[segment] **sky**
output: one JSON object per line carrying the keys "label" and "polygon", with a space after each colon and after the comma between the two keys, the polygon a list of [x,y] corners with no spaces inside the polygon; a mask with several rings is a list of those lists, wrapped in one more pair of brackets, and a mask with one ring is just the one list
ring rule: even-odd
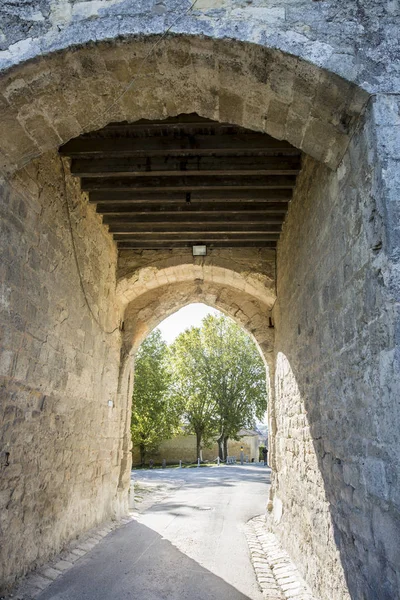
{"label": "sky", "polygon": [[203,318],[209,314],[218,315],[222,314],[217,310],[212,308],[202,303],[194,303],[184,307],[171,315],[159,324],[158,328],[161,332],[164,340],[170,345],[180,333],[192,326],[200,326]]}

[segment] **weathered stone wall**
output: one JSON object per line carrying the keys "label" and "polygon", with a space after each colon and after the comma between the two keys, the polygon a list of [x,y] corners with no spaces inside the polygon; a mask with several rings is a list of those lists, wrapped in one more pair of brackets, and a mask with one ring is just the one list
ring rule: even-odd
{"label": "weathered stone wall", "polygon": [[[185,250],[162,253],[133,252],[121,258],[117,285],[117,258],[115,246],[100,218],[79,191],[79,182],[70,178],[66,164],[67,187],[78,260],[88,301],[101,326],[89,314],[80,286],[68,223],[61,162],[55,153],[50,152],[15,175],[10,183],[4,184],[2,199],[2,289],[1,341],[2,409],[1,434],[2,482],[0,498],[2,503],[1,533],[8,542],[2,546],[1,581],[6,583],[25,570],[43,562],[70,538],[95,523],[124,510],[129,482],[130,458],[129,407],[133,383],[133,353],[145,335],[167,315],[195,299],[201,299],[224,310],[252,333],[264,354],[272,354],[274,333],[268,326],[269,310],[274,300],[275,259],[271,250],[215,250],[201,263]],[[124,318],[124,334],[129,350],[121,353],[120,321]],[[10,464],[5,466],[7,451]]]}
{"label": "weathered stone wall", "polygon": [[372,92],[398,90],[400,82],[400,64],[394,59],[398,56],[400,7],[397,0],[349,0],[339,6],[332,0],[314,2],[307,0],[196,0],[193,12],[189,10],[194,0],[40,0],[8,3],[1,7],[0,42],[0,69],[4,69],[35,56],[67,48],[73,45],[103,40],[164,33],[168,27],[172,33],[208,36],[217,39],[234,39],[277,49],[319,65],[325,69],[357,83]]}
{"label": "weathered stone wall", "polygon": [[[197,461],[196,435],[180,435],[167,440],[162,441],[157,451],[150,453],[146,460],[153,459],[157,462],[161,463],[164,458],[169,463],[177,463],[181,460],[184,462],[193,462]],[[234,440],[228,440],[228,456],[235,456],[238,461],[240,460],[241,447],[243,446],[244,455],[248,457],[249,461],[253,460],[258,463],[259,454],[258,450],[259,446],[258,441],[258,436],[243,436],[238,441]],[[218,455],[218,444],[215,442],[210,448],[204,447],[202,451],[203,460],[208,461],[214,461]],[[132,450],[132,465],[140,465],[141,461],[139,448],[135,447]]]}
{"label": "weathered stone wall", "polygon": [[[347,583],[353,598],[390,600],[400,596],[398,580],[399,498],[399,357],[398,353],[399,245],[399,109],[397,97],[378,94],[399,92],[399,2],[392,0],[338,3],[332,1],[274,0],[198,0],[194,13],[185,14],[182,2],[142,0],[30,1],[2,4],[0,68],[5,71],[0,83],[0,170],[9,174],[42,154],[44,158],[14,180],[12,189],[4,185],[1,209],[5,214],[1,270],[2,292],[1,372],[4,384],[4,451],[2,455],[1,534],[10,546],[3,546],[2,570],[5,577],[41,560],[74,533],[111,513],[117,487],[122,497],[129,477],[129,413],[124,409],[132,387],[131,347],[169,312],[196,298],[218,306],[247,326],[267,354],[273,337],[262,317],[269,314],[271,295],[265,300],[246,291],[246,276],[224,286],[218,271],[202,269],[203,279],[162,268],[159,281],[145,284],[138,295],[132,278],[127,289],[126,326],[121,366],[118,333],[105,337],[87,312],[76,275],[61,198],[58,166],[53,155],[44,153],[72,137],[114,121],[164,117],[189,112],[259,130],[291,142],[334,171],[307,159],[278,252],[278,303],[275,308],[278,359],[276,368],[277,400],[271,408],[272,449],[275,478],[274,514],[280,534],[316,590],[326,599],[345,599]],[[120,317],[115,298],[115,248],[94,213],[76,198],[74,225],[80,231],[78,249],[89,297],[104,327],[114,328]],[[368,98],[372,93],[365,128],[352,138]],[[159,34],[172,24],[171,35],[161,42]],[[117,409],[105,405],[115,394]]]}
{"label": "weathered stone wall", "polygon": [[[400,415],[398,399],[399,374],[398,339],[398,273],[393,264],[393,251],[398,258],[398,242],[392,244],[398,233],[398,193],[390,198],[382,181],[398,150],[398,134],[384,125],[396,105],[393,98],[381,98],[370,106],[364,124],[352,141],[349,150],[336,173],[309,159],[305,162],[279,245],[277,270],[278,300],[274,310],[277,359],[273,455],[274,481],[273,521],[285,544],[315,590],[326,600],[361,599],[392,599],[400,596],[398,565],[400,561],[399,465],[400,459]],[[399,188],[392,168],[389,186]],[[386,157],[382,156],[382,145],[386,150]],[[375,127],[380,119],[382,129]]]}
{"label": "weathered stone wall", "polygon": [[[0,579],[2,583],[43,561],[76,534],[125,509],[124,495],[117,491],[120,474],[124,415],[127,406],[117,401],[120,341],[119,323],[120,315],[115,299],[116,248],[99,217],[81,196],[77,182],[68,181],[69,198],[79,263],[87,296],[98,323],[92,318],[85,303],[72,250],[71,237],[68,224],[60,160],[55,153],[49,153],[7,182],[2,182],[0,197],[1,226],[0,245],[0,393],[1,401],[0,424]],[[103,333],[115,329],[114,334]],[[110,399],[114,407],[107,406]]]}
{"label": "weathered stone wall", "polygon": [[193,257],[191,248],[162,251],[121,251],[119,257],[117,291],[121,302],[125,307],[123,345],[125,355],[135,352],[147,335],[166,317],[188,304],[201,301],[210,306],[217,308],[231,317],[253,336],[265,361],[271,363],[273,350],[274,332],[269,326],[270,311],[275,299],[275,252],[269,249],[253,248],[208,249],[206,257]]}
{"label": "weathered stone wall", "polygon": [[254,44],[243,44],[233,40],[218,40],[187,35],[122,39],[69,49],[65,52],[51,54],[37,61],[29,61],[7,71],[0,79],[0,127],[2,134],[0,153],[0,171],[12,172],[47,150],[58,146],[83,132],[97,130],[111,122],[161,119],[178,114],[195,112],[201,116],[265,132],[277,138],[286,140],[315,158],[335,168],[346,150],[356,122],[368,98],[368,94],[357,86],[296,57]]}

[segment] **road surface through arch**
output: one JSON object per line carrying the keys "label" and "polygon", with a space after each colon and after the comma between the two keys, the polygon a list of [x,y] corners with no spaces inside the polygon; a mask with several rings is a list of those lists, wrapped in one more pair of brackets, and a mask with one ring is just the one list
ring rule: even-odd
{"label": "road surface through arch", "polygon": [[41,594],[37,600],[80,600],[84,599],[108,600],[112,597],[121,600],[127,598],[182,600],[188,598],[199,600],[262,600],[250,559],[244,528],[245,524],[251,517],[264,512],[269,484],[269,469],[259,466],[246,465],[242,466],[144,471],[133,472],[134,480],[155,482],[160,486],[173,483],[178,488],[161,501],[140,514],[137,520],[112,533]]}

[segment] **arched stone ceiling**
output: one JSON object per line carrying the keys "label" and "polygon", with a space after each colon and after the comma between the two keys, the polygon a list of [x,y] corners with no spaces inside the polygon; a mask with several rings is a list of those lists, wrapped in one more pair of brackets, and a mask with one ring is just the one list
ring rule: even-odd
{"label": "arched stone ceiling", "polygon": [[79,48],[73,48],[22,64],[5,74],[0,81],[0,126],[2,133],[0,161],[0,171],[7,174],[20,168],[47,150],[54,148],[83,133],[97,130],[112,122],[133,121],[140,119],[162,119],[184,113],[194,113],[216,121],[231,123],[250,129],[267,133],[277,139],[284,140],[333,168],[337,167],[346,149],[358,118],[369,96],[352,83],[294,56],[252,44],[194,36],[168,36],[155,48],[156,37],[109,41]]}
{"label": "arched stone ceiling", "polygon": [[[142,264],[135,264],[135,255],[127,255],[117,283],[117,295],[122,306],[126,307],[131,303],[147,293],[160,294],[159,290],[171,285],[193,283],[229,287],[233,293],[244,293],[260,303],[266,311],[271,309],[275,300],[274,261],[273,251],[265,251],[265,257],[259,266],[254,264],[254,257],[249,256],[247,268],[227,253],[218,255],[212,254],[202,259],[193,258],[189,252],[175,254],[168,258],[162,258]],[[255,250],[254,255],[258,256]]]}
{"label": "arched stone ceiling", "polygon": [[282,0],[275,2],[268,0],[179,0],[146,1],[140,0],[38,0],[34,2],[4,2],[0,10],[2,18],[0,44],[0,71],[29,59],[42,57],[49,53],[93,42],[152,35],[157,38],[168,30],[172,34],[207,36],[217,39],[231,39],[277,49],[318,65],[362,86],[371,91],[395,91],[399,89],[398,44],[399,5],[395,0],[384,2],[371,1],[360,4],[358,0],[349,0],[338,7],[337,2],[312,2],[308,0]]}
{"label": "arched stone ceiling", "polygon": [[265,305],[247,292],[239,290],[225,284],[200,281],[170,283],[144,293],[129,304],[125,312],[123,337],[124,341],[124,356],[135,352],[147,335],[163,320],[181,308],[194,302],[202,302],[223,312],[231,317],[247,331],[256,342],[265,361],[269,363],[272,359],[274,332],[268,317],[270,313]]}

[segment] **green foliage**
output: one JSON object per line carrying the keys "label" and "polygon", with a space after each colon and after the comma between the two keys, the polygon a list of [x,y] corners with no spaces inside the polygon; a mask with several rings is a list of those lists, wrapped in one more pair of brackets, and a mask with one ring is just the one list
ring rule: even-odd
{"label": "green foliage", "polygon": [[179,424],[182,407],[168,392],[169,384],[169,373],[167,368],[168,350],[166,343],[162,339],[161,332],[156,328],[146,339],[140,347],[135,360],[135,372],[131,426],[132,441],[134,446],[139,447],[141,455],[141,463],[145,462],[146,455],[151,451],[156,450],[160,442],[172,436]]}
{"label": "green foliage", "polygon": [[197,457],[200,456],[201,445],[210,445],[215,434],[217,422],[216,409],[216,402],[207,383],[207,373],[202,369],[203,357],[201,334],[201,329],[193,327],[179,335],[170,348],[170,394],[174,399],[175,403],[181,403],[184,407],[184,418],[188,431],[196,434],[197,440]]}
{"label": "green foliage", "polygon": [[215,317],[210,315],[204,319],[202,328],[210,386],[218,405],[219,426],[220,434],[233,439],[238,439],[238,431],[242,428],[252,428],[256,418],[262,420],[267,407],[266,378],[265,367],[254,341],[237,325],[230,319],[223,316]]}
{"label": "green foliage", "polygon": [[192,328],[182,333],[170,348],[170,394],[178,402],[185,404],[185,418],[191,431],[197,435],[198,455],[202,444],[207,445],[218,435],[221,451],[224,446],[226,451],[227,438],[237,439],[240,428],[252,428],[256,418],[262,419],[267,406],[265,367],[254,342],[231,319],[209,315],[203,321],[201,328]]}

